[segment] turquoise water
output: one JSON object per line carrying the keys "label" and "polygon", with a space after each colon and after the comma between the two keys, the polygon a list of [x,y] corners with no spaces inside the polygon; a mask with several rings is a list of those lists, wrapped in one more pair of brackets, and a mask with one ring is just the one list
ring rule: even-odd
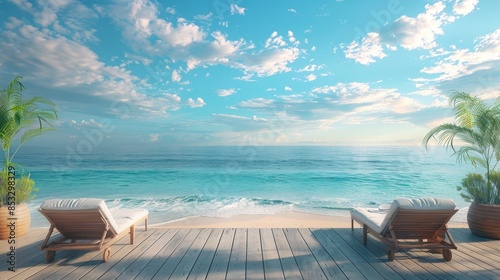
{"label": "turquoise water", "polygon": [[[75,154],[63,148],[59,150],[46,150],[27,147],[15,159],[24,165],[40,190],[35,200],[30,203],[33,227],[48,226],[47,222],[36,210],[44,199],[54,198],[96,197],[105,199],[109,207],[141,207],[149,210],[151,224],[170,221],[196,216],[229,217],[239,214],[271,214],[282,211],[296,211],[329,215],[348,215],[348,211],[355,207],[377,206],[383,203],[389,203],[396,197],[417,197],[428,196],[452,198],[460,209],[468,206],[455,189],[469,169],[456,163],[450,152],[442,148],[433,148],[428,152],[420,147],[180,147],[150,150],[146,148],[134,152],[115,149],[102,150],[87,154]],[[455,219],[465,219],[463,213]]]}

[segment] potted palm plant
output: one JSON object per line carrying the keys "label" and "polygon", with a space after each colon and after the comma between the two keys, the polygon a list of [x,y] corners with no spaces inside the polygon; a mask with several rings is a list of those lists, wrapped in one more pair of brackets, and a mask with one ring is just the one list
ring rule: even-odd
{"label": "potted palm plant", "polygon": [[35,97],[24,99],[22,93],[25,89],[21,81],[22,77],[18,76],[11,81],[7,88],[0,91],[0,140],[4,155],[4,161],[3,168],[0,174],[0,239],[7,239],[12,236],[13,229],[16,236],[23,236],[29,227],[30,221],[30,213],[26,202],[32,199],[36,190],[34,182],[27,173],[23,171],[22,166],[13,161],[17,152],[22,145],[33,138],[53,129],[51,122],[57,119],[56,107],[54,103],[42,97]]}
{"label": "potted palm plant", "polygon": [[488,103],[478,97],[462,92],[455,92],[450,97],[450,103],[453,109],[455,119],[455,123],[445,123],[431,130],[423,139],[423,143],[426,147],[431,139],[436,139],[439,143],[451,148],[458,161],[471,164],[477,168],[482,168],[484,173],[469,173],[457,188],[464,200],[471,203],[467,216],[468,225],[473,234],[489,238],[500,239],[500,173],[498,169],[500,160],[500,96],[494,102]]}

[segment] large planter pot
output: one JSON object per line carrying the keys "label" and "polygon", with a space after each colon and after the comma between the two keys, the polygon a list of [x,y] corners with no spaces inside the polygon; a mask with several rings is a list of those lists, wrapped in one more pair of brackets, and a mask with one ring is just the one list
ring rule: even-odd
{"label": "large planter pot", "polygon": [[500,239],[500,205],[488,205],[472,203],[469,208],[467,216],[468,225],[472,233],[476,235],[493,239]]}
{"label": "large planter pot", "polygon": [[[10,238],[16,238],[25,235],[29,228],[31,220],[30,210],[26,203],[20,204],[15,206],[14,216],[9,214],[11,214],[7,206],[0,207],[0,240],[6,240]],[[11,224],[14,223],[14,226]]]}

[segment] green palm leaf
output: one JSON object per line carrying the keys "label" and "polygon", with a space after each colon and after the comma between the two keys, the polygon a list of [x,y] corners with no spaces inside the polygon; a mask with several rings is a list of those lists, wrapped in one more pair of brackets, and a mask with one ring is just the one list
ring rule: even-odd
{"label": "green palm leaf", "polygon": [[455,120],[453,124],[447,123],[434,128],[425,135],[423,139],[423,144],[427,147],[431,139],[435,139],[439,144],[449,147],[453,150],[453,154],[459,162],[470,163],[476,167],[480,166],[486,169],[486,180],[483,182],[478,178],[483,176],[478,174],[469,174],[467,178],[462,182],[462,187],[458,187],[464,199],[482,203],[486,201],[489,203],[500,202],[500,186],[494,188],[490,177],[497,174],[496,169],[500,160],[500,96],[492,104],[488,104],[479,98],[463,92],[455,92],[450,95],[450,104],[453,109]]}
{"label": "green palm leaf", "polygon": [[[58,119],[55,103],[42,97],[33,97],[25,99],[22,93],[25,89],[23,84],[20,82],[22,78],[18,76],[11,81],[7,88],[0,91],[0,139],[4,153],[5,161],[5,165],[3,173],[5,173],[5,168],[13,163],[14,156],[21,146],[32,139],[48,131],[54,130],[51,122]],[[17,198],[22,200],[32,198],[31,192],[35,190],[32,185],[26,184],[26,192]],[[1,184],[0,189],[0,206],[6,202],[2,200],[6,184]],[[18,144],[16,150],[11,155],[11,148],[14,142]]]}

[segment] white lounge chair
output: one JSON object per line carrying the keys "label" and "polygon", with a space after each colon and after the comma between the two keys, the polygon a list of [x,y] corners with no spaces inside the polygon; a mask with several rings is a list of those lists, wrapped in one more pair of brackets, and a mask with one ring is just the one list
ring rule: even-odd
{"label": "white lounge chair", "polygon": [[450,261],[452,257],[451,249],[458,249],[451,235],[446,226],[451,217],[458,211],[453,201],[448,199],[432,198],[419,198],[413,199],[403,198],[399,198],[394,200],[390,206],[388,205],[378,208],[356,208],[351,213],[351,225],[353,230],[355,221],[363,226],[363,243],[367,246],[367,237],[368,233],[382,241],[388,245],[387,257],[391,262],[395,257],[395,252],[401,249],[425,249],[442,250],[443,257],[446,261]]}
{"label": "white lounge chair", "polygon": [[[47,235],[42,245],[41,249],[46,251],[46,258],[47,262],[53,261],[55,257],[55,252],[59,250],[89,250],[100,251],[104,250],[103,255],[103,261],[106,262],[109,258],[111,254],[109,246],[126,235],[130,233],[130,244],[134,244],[135,225],[143,221],[147,231],[147,225],[148,211],[143,209],[114,209],[110,210],[102,199],[88,198],[82,198],[80,199],[52,199],[44,201],[40,207],[39,211],[48,219],[51,224]],[[62,236],[51,242],[48,242],[55,228]]]}

